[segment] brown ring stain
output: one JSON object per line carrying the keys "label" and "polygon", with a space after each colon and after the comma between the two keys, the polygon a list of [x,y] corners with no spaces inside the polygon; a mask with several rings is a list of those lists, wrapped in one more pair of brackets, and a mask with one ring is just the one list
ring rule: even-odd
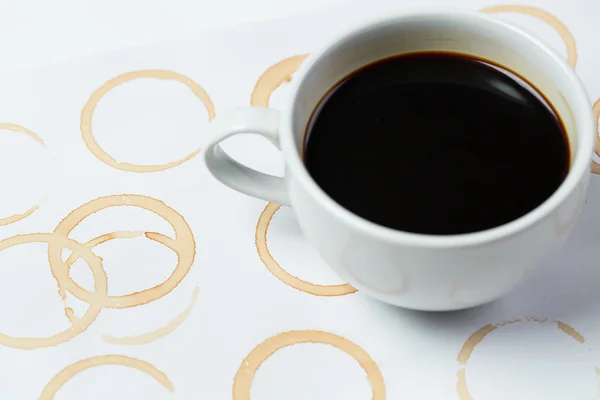
{"label": "brown ring stain", "polygon": [[287,58],[268,68],[260,77],[257,81],[251,96],[251,105],[257,107],[269,107],[269,102],[272,94],[281,84],[291,81],[293,75],[309,55],[308,53],[303,55],[298,55]]}
{"label": "brown ring stain", "polygon": [[340,336],[328,332],[312,330],[299,330],[281,333],[266,340],[254,348],[241,364],[234,378],[233,395],[233,400],[250,400],[251,385],[257,371],[265,360],[282,348],[297,344],[308,343],[327,344],[335,347],[354,358],[365,371],[372,388],[372,400],[385,400],[386,396],[384,380],[377,365],[363,349],[354,343]]}
{"label": "brown ring stain", "polygon": [[[0,123],[0,130],[6,130],[18,133],[22,133],[30,137],[43,147],[47,148],[43,140],[34,132],[22,126],[16,124],[8,123]],[[29,216],[39,209],[39,205],[35,205],[30,208],[22,213],[17,213],[12,215],[8,217],[0,218],[0,226],[8,225],[19,221]]]}
{"label": "brown ring stain", "polygon": [[[600,156],[600,137],[598,134],[598,120],[600,117],[600,98],[593,104],[593,112],[595,117],[596,131],[595,151],[596,155]],[[595,174],[600,174],[600,165],[594,161],[592,163],[592,172]]]}
{"label": "brown ring stain", "polygon": [[[108,241],[115,239],[119,239],[134,238],[144,236],[152,232],[132,231],[120,231],[116,232],[108,233],[97,237],[87,242],[85,246],[91,250],[95,247]],[[65,315],[73,325],[79,318],[74,313],[72,308],[66,305],[66,291],[62,287],[58,290],[65,303]],[[71,253],[71,254],[64,263],[69,269],[81,257],[76,253]],[[161,242],[175,252],[171,239],[159,233],[151,233],[158,237],[162,238]]]}
{"label": "brown ring stain", "polygon": [[93,114],[98,103],[109,91],[120,85],[133,80],[143,78],[151,78],[176,81],[187,86],[196,97],[200,99],[206,108],[210,122],[215,116],[215,108],[210,98],[204,89],[189,78],[176,72],[165,70],[141,70],[139,71],[127,72],[112,79],[104,84],[94,92],[82,110],[80,127],[83,139],[87,147],[93,155],[101,161],[110,166],[119,170],[142,173],[155,172],[166,170],[182,164],[194,157],[200,152],[200,149],[195,150],[183,159],[163,164],[149,165],[140,165],[123,162],[119,162],[100,147],[93,135],[92,128],[92,124]]}
{"label": "brown ring stain", "polygon": [[58,373],[44,388],[38,400],[53,400],[56,393],[71,379],[76,375],[91,368],[106,365],[115,365],[126,366],[140,371],[148,375],[153,378],[170,392],[174,392],[175,388],[165,373],[157,369],[149,363],[141,360],[121,355],[106,355],[102,356],[97,356],[82,360],[68,366]]}
{"label": "brown ring stain", "polygon": [[274,214],[281,207],[277,203],[269,202],[261,214],[256,227],[255,236],[255,243],[260,259],[269,271],[281,281],[287,285],[304,292],[318,296],[340,296],[350,294],[356,292],[355,288],[348,284],[334,285],[319,285],[310,283],[302,280],[290,274],[282,268],[276,260],[272,256],[269,251],[266,237],[269,225]]}
{"label": "brown ring stain", "polygon": [[549,321],[546,319],[539,319],[529,318],[512,320],[499,323],[486,325],[471,335],[463,345],[456,359],[460,365],[457,374],[457,393],[460,400],[474,400],[469,392],[466,380],[466,366],[476,346],[488,335],[500,327],[513,324],[522,323],[555,323],[560,330],[579,343],[585,343],[584,337],[572,327],[560,321]]}
{"label": "brown ring stain", "polygon": [[[60,254],[63,248],[67,248],[84,259],[92,271],[94,279],[95,292],[90,294],[91,301],[90,306],[83,317],[79,319],[75,319],[71,321],[72,325],[69,329],[47,338],[19,338],[6,335],[0,333],[0,344],[9,347],[29,350],[44,347],[49,347],[59,345],[72,339],[87,329],[94,321],[102,309],[102,301],[107,295],[107,278],[101,263],[101,259],[93,254],[88,248],[72,240],[53,233],[36,233],[34,234],[19,235],[0,241],[0,251],[7,249],[16,245],[28,243],[48,243],[49,246],[55,247]],[[65,308],[65,313],[70,313]],[[55,278],[58,282],[58,278],[55,274]]]}
{"label": "brown ring stain", "polygon": [[[48,255],[51,269],[58,282],[61,295],[65,299],[65,291],[69,291],[77,298],[90,304],[108,308],[129,308],[149,303],[158,299],[171,292],[184,278],[192,266],[195,256],[195,242],[191,229],[183,217],[174,210],[161,201],[150,197],[132,194],[125,194],[100,197],[85,204],[74,210],[58,224],[53,233],[66,238],[73,229],[87,217],[99,211],[110,207],[121,206],[130,206],[142,208],[152,212],[160,216],[169,223],[175,232],[176,239],[172,239],[158,233],[146,232],[145,237],[165,245],[177,253],[178,261],[173,273],[163,282],[151,288],[138,292],[120,296],[107,296],[103,299],[99,299],[73,281],[69,274],[69,267],[62,260],[60,248],[51,244],[48,249]],[[114,238],[108,234],[97,238],[92,241],[110,240]]]}
{"label": "brown ring stain", "polygon": [[516,13],[529,15],[544,21],[552,27],[561,37],[566,47],[567,55],[567,60],[574,69],[578,60],[576,42],[572,34],[563,22],[561,22],[557,17],[542,9],[536,7],[520,5],[503,5],[501,6],[495,6],[482,9],[481,11],[492,14],[497,13]]}
{"label": "brown ring stain", "polygon": [[179,314],[168,323],[165,325],[157,329],[147,333],[133,336],[123,337],[116,337],[109,335],[103,335],[102,338],[104,342],[113,344],[134,346],[135,345],[142,345],[150,343],[160,339],[170,334],[174,331],[186,320],[193,309],[196,302],[199,291],[198,286],[193,293],[192,301],[184,311]]}

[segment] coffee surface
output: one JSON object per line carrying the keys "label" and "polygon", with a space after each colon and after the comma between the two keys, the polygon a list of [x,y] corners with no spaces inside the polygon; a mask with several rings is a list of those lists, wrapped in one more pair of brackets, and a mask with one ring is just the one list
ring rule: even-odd
{"label": "coffee surface", "polygon": [[459,54],[431,52],[402,55],[381,60],[357,70],[331,89],[315,110],[307,129],[303,152],[305,165],[313,179],[332,199],[353,213],[377,224],[403,231],[426,234],[445,235],[469,233],[489,229],[512,221],[530,212],[550,197],[567,176],[570,163],[569,145],[563,125],[553,109],[534,88],[510,72],[489,63]]}

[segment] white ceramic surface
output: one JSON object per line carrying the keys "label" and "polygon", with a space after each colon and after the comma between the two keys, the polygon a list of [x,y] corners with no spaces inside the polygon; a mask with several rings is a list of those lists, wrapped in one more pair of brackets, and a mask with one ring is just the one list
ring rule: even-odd
{"label": "white ceramic surface", "polygon": [[[450,310],[479,305],[494,300],[510,291],[561,245],[571,230],[585,197],[595,141],[595,123],[589,100],[583,86],[568,63],[543,43],[527,33],[485,13],[447,8],[409,10],[376,18],[344,33],[306,61],[297,74],[289,104],[280,112],[259,107],[239,109],[219,117],[211,125],[205,156],[206,165],[217,179],[236,190],[258,198],[292,206],[305,235],[337,273],[358,289],[388,303],[404,307],[423,310]],[[330,87],[357,68],[390,55],[429,50],[454,51],[478,56],[502,65],[524,77],[545,94],[558,111],[567,128],[572,151],[572,165],[566,180],[549,199],[528,214],[512,222],[486,231],[460,235],[438,236],[406,233],[379,226],[350,213],[327,196],[310,177],[301,160],[303,136],[312,111]],[[248,133],[260,134],[280,145],[286,167],[284,178],[278,178],[246,167],[230,158],[218,144],[230,136]],[[460,287],[469,287],[469,296],[457,303],[452,294]],[[443,167],[438,178],[443,179]]]}

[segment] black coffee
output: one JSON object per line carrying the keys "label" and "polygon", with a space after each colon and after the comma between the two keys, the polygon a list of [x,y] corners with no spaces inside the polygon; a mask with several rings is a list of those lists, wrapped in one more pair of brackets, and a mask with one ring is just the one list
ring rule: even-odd
{"label": "black coffee", "polygon": [[480,231],[507,223],[535,209],[555,191],[566,177],[570,164],[570,151],[564,126],[554,110],[539,92],[511,72],[481,60],[453,53],[427,52],[391,57],[366,66],[346,77],[323,98],[313,114],[306,133],[304,158],[307,169],[319,186],[338,203],[352,212],[377,224],[403,231],[427,234],[448,235]]}

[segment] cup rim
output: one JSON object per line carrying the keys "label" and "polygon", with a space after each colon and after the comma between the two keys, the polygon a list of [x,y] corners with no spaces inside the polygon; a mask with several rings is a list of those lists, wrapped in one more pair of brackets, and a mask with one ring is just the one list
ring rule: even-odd
{"label": "cup rim", "polygon": [[[585,173],[590,173],[591,164],[595,141],[593,132],[595,125],[591,104],[582,83],[566,60],[540,40],[523,30],[499,19],[479,11],[441,7],[412,8],[396,14],[377,17],[366,23],[350,28],[332,40],[319,51],[310,56],[297,71],[297,77],[292,83],[292,94],[289,105],[283,110],[280,138],[280,143],[286,165],[292,174],[321,205],[335,218],[359,231],[383,241],[419,247],[443,248],[473,246],[510,237],[532,226],[550,214],[576,187]],[[386,227],[370,221],[351,212],[336,202],[315,182],[306,169],[300,155],[300,150],[294,145],[293,118],[293,110],[297,106],[299,89],[304,83],[308,71],[336,44],[352,36],[358,36],[377,25],[396,23],[426,16],[434,16],[448,18],[473,18],[495,25],[513,35],[517,35],[543,50],[559,68],[559,72],[572,88],[572,98],[569,102],[576,124],[577,149],[569,173],[556,191],[545,201],[528,213],[508,223],[485,230],[463,234],[449,235],[437,235],[413,233]]]}

